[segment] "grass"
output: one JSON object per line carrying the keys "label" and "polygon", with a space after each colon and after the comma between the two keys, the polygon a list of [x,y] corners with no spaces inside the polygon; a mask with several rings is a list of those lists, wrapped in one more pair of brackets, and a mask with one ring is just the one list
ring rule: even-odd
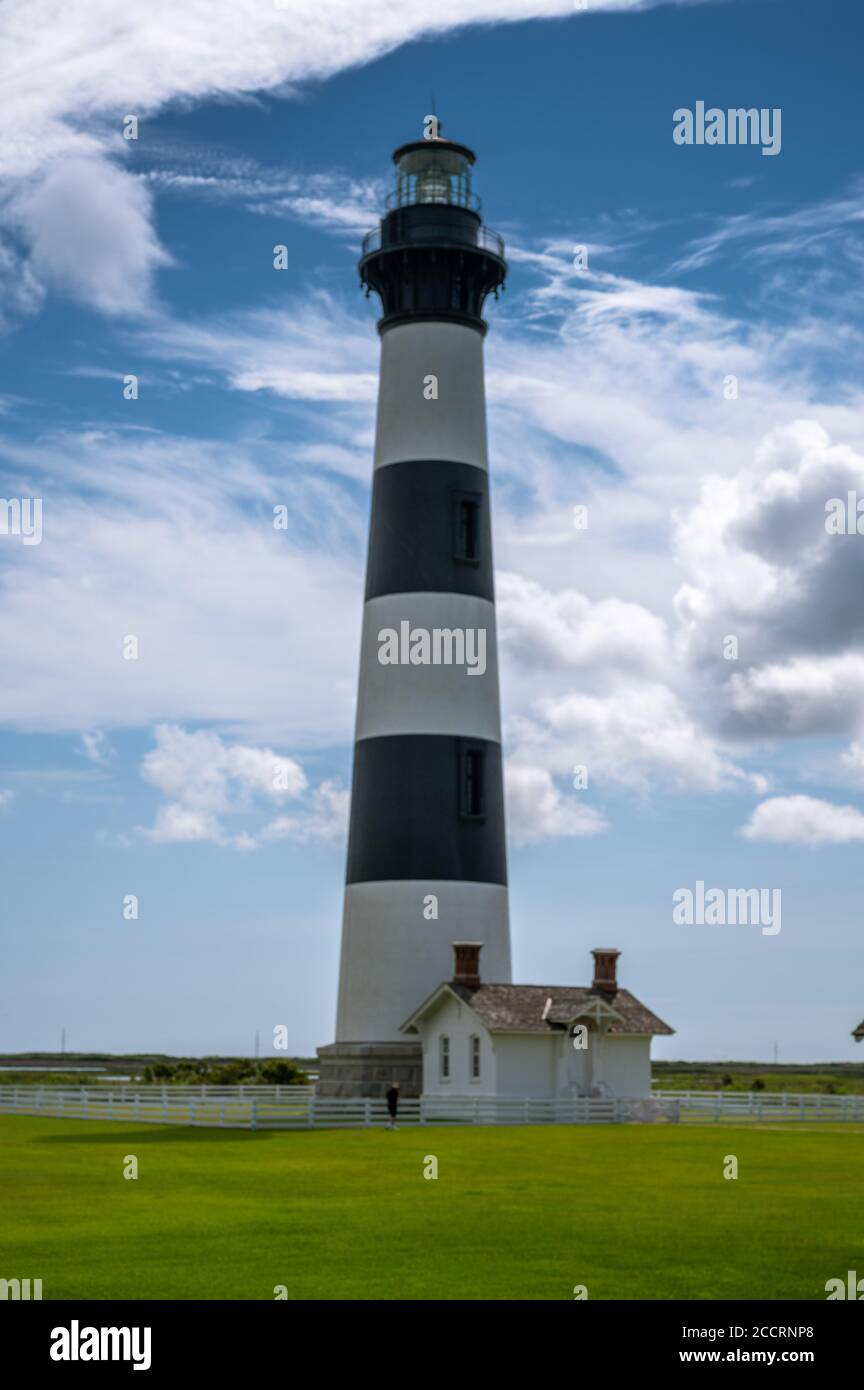
{"label": "grass", "polygon": [[[286,1285],[290,1299],[407,1300],[570,1300],[575,1284],[586,1284],[590,1299],[824,1299],[826,1280],[856,1268],[864,1277],[864,1130],[853,1126],[582,1126],[254,1133],[0,1115],[0,1277],[42,1278],[45,1299],[272,1299],[275,1285]],[[740,1163],[737,1182],[722,1178],[724,1158],[733,1153]],[[138,1156],[139,1180],[123,1180],[124,1158]],[[425,1155],[438,1158],[438,1180],[423,1179]]]}

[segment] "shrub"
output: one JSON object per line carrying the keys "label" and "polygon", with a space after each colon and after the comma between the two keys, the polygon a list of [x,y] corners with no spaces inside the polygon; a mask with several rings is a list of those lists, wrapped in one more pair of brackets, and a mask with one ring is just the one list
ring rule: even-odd
{"label": "shrub", "polygon": [[265,1061],[259,1065],[257,1079],[266,1084],[304,1084],[307,1079],[306,1074],[291,1061],[280,1059],[273,1059]]}

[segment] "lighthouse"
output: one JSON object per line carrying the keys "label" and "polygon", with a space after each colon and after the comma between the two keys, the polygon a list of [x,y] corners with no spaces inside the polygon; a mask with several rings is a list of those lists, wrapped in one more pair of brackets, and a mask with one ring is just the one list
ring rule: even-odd
{"label": "lighthouse", "polygon": [[395,1078],[406,1096],[421,1093],[421,1050],[399,1027],[452,973],[453,941],[482,944],[486,977],[507,984],[511,975],[500,717],[483,358],[485,298],[501,288],[506,274],[503,241],[483,224],[471,182],[475,156],[467,146],[440,136],[437,121],[427,117],[425,136],[394,151],[396,182],[378,227],[364,238],[359,268],[361,285],[380,298],[380,371],[335,1042],[319,1049],[319,1095],[380,1097]]}

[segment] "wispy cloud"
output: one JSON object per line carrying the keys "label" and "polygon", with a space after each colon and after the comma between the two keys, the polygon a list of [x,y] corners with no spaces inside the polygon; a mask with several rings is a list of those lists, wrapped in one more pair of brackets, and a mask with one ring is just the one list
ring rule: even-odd
{"label": "wispy cloud", "polygon": [[[28,565],[26,547],[2,547],[4,603],[0,612],[0,637],[8,679],[0,703],[0,720],[19,728],[91,731],[183,720],[211,721],[292,742],[348,742],[355,691],[351,655],[358,648],[365,518],[354,494],[336,477],[285,457],[284,445],[262,440],[243,446],[135,433],[83,432],[53,435],[31,446],[7,441],[1,447],[8,468],[35,482],[50,518],[37,563]],[[124,637],[138,638],[137,658],[125,659]],[[285,529],[275,527],[276,507],[284,508]],[[57,457],[64,458],[62,481],[57,475]]]}
{"label": "wispy cloud", "polygon": [[[734,251],[736,258],[771,263],[792,257],[796,259],[800,280],[801,265],[811,259],[823,259],[829,255],[850,256],[859,261],[864,255],[861,238],[856,234],[864,221],[864,179],[857,177],[842,194],[814,203],[806,203],[780,210],[763,209],[740,214],[720,220],[712,231],[691,241],[685,253],[672,264],[671,273],[677,274],[701,268],[718,259],[728,250]],[[849,240],[846,233],[856,232],[855,240]]]}
{"label": "wispy cloud", "polygon": [[303,221],[341,235],[350,234],[353,241],[376,224],[387,188],[383,179],[359,179],[343,170],[295,171],[286,166],[271,167],[250,158],[239,158],[223,152],[170,147],[154,151],[148,147],[141,155],[152,163],[139,176],[154,191],[217,202],[241,204],[253,213]]}

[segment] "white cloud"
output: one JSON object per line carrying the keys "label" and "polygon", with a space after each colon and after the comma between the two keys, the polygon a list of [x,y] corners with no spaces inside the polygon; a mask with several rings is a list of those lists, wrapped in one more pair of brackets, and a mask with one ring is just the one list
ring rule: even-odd
{"label": "white cloud", "polygon": [[219,151],[171,145],[149,145],[135,152],[160,164],[140,175],[151,189],[218,202],[240,202],[251,212],[269,216],[276,214],[303,221],[352,238],[368,231],[375,224],[389,186],[381,179],[360,179],[339,169],[296,172],[284,166],[266,166],[253,159]]}
{"label": "white cloud", "polygon": [[108,754],[108,748],[103,731],[85,732],[81,733],[85,755],[89,760],[102,766],[107,762]]}
{"label": "white cloud", "polygon": [[12,790],[4,789],[0,789],[0,811],[7,809],[11,803],[14,797],[14,793]]}
{"label": "white cloud", "polygon": [[[344,832],[347,793],[333,781],[324,782],[306,798],[310,784],[299,762],[265,748],[229,743],[211,731],[188,732],[178,726],[160,725],[154,732],[156,746],[142,759],[141,776],[169,800],[158,808],[153,828],[138,831],[152,842],[209,841],[246,850],[284,837],[303,841],[334,838]],[[257,829],[228,832],[224,818],[261,811],[260,802],[278,806],[290,801],[300,803],[297,815],[277,817]]]}
{"label": "white cloud", "polygon": [[[245,739],[303,746],[350,742],[355,699],[366,511],[337,480],[287,460],[282,442],[219,445],[150,434],[93,432],[53,436],[38,445],[6,444],[3,450],[16,495],[42,495],[46,532],[34,562],[27,563],[36,548],[2,546],[0,645],[8,678],[0,692],[0,721],[19,728],[84,731],[191,721],[216,725]],[[138,636],[139,659],[123,659],[123,638]],[[288,529],[274,530],[274,506],[287,507]]]}
{"label": "white cloud", "polygon": [[106,314],[141,313],[149,306],[152,275],[158,267],[172,263],[159,242],[151,224],[151,195],[144,185],[105,160],[74,158],[53,165],[13,201],[8,212],[28,244],[30,255],[28,270],[40,282],[61,293],[80,299]]}
{"label": "white cloud", "polygon": [[151,830],[140,832],[156,843],[166,843],[208,841],[223,842],[225,838],[224,834],[215,816],[174,802],[158,808],[154,826]]}
{"label": "white cloud", "polygon": [[603,696],[574,693],[540,703],[543,722],[532,730],[529,724],[517,731],[527,749],[547,747],[546,762],[554,758],[557,765],[566,756],[573,765],[586,765],[591,785],[608,783],[643,793],[657,789],[722,791],[749,786],[764,791],[765,780],[738,767],[701,728],[671,688],[646,682],[631,681]]}
{"label": "white cloud", "polygon": [[609,597],[594,603],[571,588],[552,593],[533,580],[506,571],[497,575],[497,608],[503,639],[521,664],[541,666],[547,677],[550,665],[570,671],[624,669],[630,672],[668,672],[671,657],[664,622],[644,607]]}
{"label": "white cloud", "polygon": [[140,348],[158,358],[216,370],[233,389],[249,392],[269,391],[286,399],[313,402],[363,403],[373,409],[377,394],[377,344],[369,322],[347,312],[324,292],[295,301],[278,310],[262,309],[194,324],[161,317],[136,335]]}
{"label": "white cloud", "polygon": [[[113,0],[79,0],[60,5],[56,0],[7,0],[0,12],[0,53],[7,55],[0,77],[5,107],[1,124],[0,170],[10,175],[30,171],[44,160],[92,146],[95,137],[87,125],[107,116],[118,123],[124,113],[146,116],[166,104],[265,92],[281,95],[297,90],[298,84],[321,79],[372,60],[411,40],[467,25],[574,16],[572,0],[406,0],[396,7],[388,0],[371,0],[360,9],[348,0],[286,0],[279,5],[258,0],[186,0],[179,10],[174,0],[150,0],[146,6],[118,9]],[[627,11],[645,9],[645,0],[593,0],[593,10]]]}
{"label": "white cloud", "polygon": [[[800,420],[771,431],[735,476],[705,478],[697,506],[676,513],[676,552],[688,578],[676,596],[680,654],[701,676],[707,707],[713,707],[725,730],[739,738],[776,738],[823,734],[848,736],[861,730],[864,689],[864,615],[859,598],[864,584],[864,545],[859,535],[830,535],[826,530],[826,502],[864,488],[864,456],[849,446],[832,444],[826,430],[814,420]],[[731,635],[738,641],[737,660],[724,660],[724,640]]]}
{"label": "white cloud", "polygon": [[774,736],[835,735],[857,731],[864,722],[864,654],[848,653],[842,656],[827,658],[795,658],[786,663],[755,667],[745,673],[733,674],[729,682],[729,704],[743,726],[749,725],[756,731]]}
{"label": "white cloud", "polygon": [[594,808],[579,801],[580,792],[573,790],[570,799],[564,797],[546,769],[510,760],[505,764],[505,782],[508,834],[515,844],[526,844],[549,838],[593,836],[609,828],[605,817]]}
{"label": "white cloud", "polygon": [[[0,329],[4,330],[13,326],[17,320],[39,311],[44,300],[44,289],[27,262],[7,241],[0,239]],[[0,410],[2,414],[6,407],[5,402]]]}
{"label": "white cloud", "polygon": [[287,839],[304,843],[314,839],[327,840],[343,838],[347,833],[350,798],[348,790],[336,782],[327,780],[314,789],[302,814],[289,816],[283,815],[266,824],[257,837],[257,843],[262,844]]}
{"label": "white cloud", "polygon": [[225,811],[237,802],[244,805],[253,795],[262,796],[278,802],[301,795],[308,784],[302,769],[294,760],[277,755],[272,750],[240,745],[229,746],[217,735],[206,730],[190,734],[178,726],[162,725],[155,729],[156,748],[146,755],[142,763],[142,777],[166,796],[193,808],[215,812]]}
{"label": "white cloud", "polygon": [[[799,206],[781,211],[753,211],[725,218],[709,233],[694,240],[686,253],[673,267],[674,272],[700,268],[714,261],[727,250],[733,251],[739,268],[747,258],[769,261],[774,266],[782,257],[794,257],[796,264],[795,280],[801,285],[814,278],[813,274],[804,277],[797,273],[803,258],[812,267],[817,260],[842,254],[844,231],[864,221],[864,184],[859,175],[843,193],[816,204]],[[755,180],[733,180],[730,186],[745,187]],[[820,288],[824,293],[824,280],[820,279]]]}
{"label": "white cloud", "polygon": [[864,813],[852,805],[839,805],[805,795],[793,795],[771,798],[758,805],[741,831],[745,838],[756,841],[813,846],[850,843],[864,840]]}
{"label": "white cloud", "polygon": [[691,676],[669,640],[664,621],[641,605],[608,598],[592,602],[569,588],[554,593],[521,576],[508,573],[497,577],[498,614],[502,654],[506,741],[516,767],[524,765],[569,780],[576,765],[587,767],[590,786],[646,795],[653,791],[700,791],[767,790],[766,779],[739,766],[691,707]]}
{"label": "white cloud", "polygon": [[854,742],[841,754],[841,761],[853,781],[864,784],[864,743]]}

